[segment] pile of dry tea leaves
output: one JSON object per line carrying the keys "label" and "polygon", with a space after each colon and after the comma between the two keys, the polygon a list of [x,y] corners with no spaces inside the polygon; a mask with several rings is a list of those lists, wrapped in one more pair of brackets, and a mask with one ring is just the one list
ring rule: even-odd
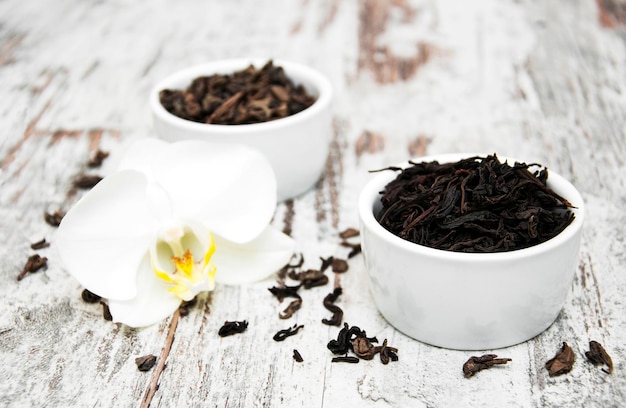
{"label": "pile of dry tea leaves", "polygon": [[516,163],[512,166],[499,160],[495,154],[484,157],[471,157],[455,163],[424,162],[420,163],[410,162],[411,166],[405,169],[391,167],[387,169],[401,172],[386,186],[381,196],[382,208],[376,217],[382,226],[399,237],[418,244],[438,249],[462,252],[502,252],[530,247],[549,240],[565,229],[574,220],[573,206],[565,199],[547,187],[548,172],[544,167],[533,172],[528,169],[539,165]]}
{"label": "pile of dry tea leaves", "polygon": [[315,98],[308,93],[302,85],[296,85],[286,75],[282,67],[274,66],[272,61],[268,61],[260,70],[251,65],[247,68],[229,75],[225,74],[217,74],[195,78],[186,90],[173,90],[167,89],[160,91],[159,97],[162,105],[167,111],[180,118],[202,123],[228,125],[249,124],[265,122],[293,115],[309,107],[315,102]]}

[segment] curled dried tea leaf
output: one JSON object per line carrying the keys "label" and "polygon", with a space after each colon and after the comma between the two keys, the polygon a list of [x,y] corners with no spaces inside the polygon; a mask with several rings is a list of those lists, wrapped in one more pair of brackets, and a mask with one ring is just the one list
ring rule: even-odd
{"label": "curled dried tea leaf", "polygon": [[31,244],[30,247],[31,249],[36,250],[43,249],[48,247],[51,245],[45,240],[47,239],[43,238],[42,239],[36,242]]}
{"label": "curled dried tea leaf", "polygon": [[95,294],[87,289],[84,289],[81,293],[81,297],[84,302],[89,303],[97,303],[101,300],[100,296]]}
{"label": "curled dried tea leaf", "polygon": [[323,275],[322,271],[314,269],[309,269],[305,271],[296,272],[298,271],[293,270],[288,273],[289,278],[295,280],[301,281],[313,280],[318,278]]}
{"label": "curled dried tea leaf", "polygon": [[101,306],[102,304],[103,312],[103,318],[107,321],[112,321],[113,319],[113,318],[108,305],[106,302],[102,301],[100,301]]}
{"label": "curled dried tea leaf", "polygon": [[387,346],[387,339],[385,339],[382,344],[378,349],[380,356],[381,362],[386,365],[391,361],[398,361],[398,357],[397,355],[398,349],[394,347]]}
{"label": "curled dried tea leaf", "polygon": [[44,213],[44,219],[48,224],[52,226],[57,227],[59,226],[62,220],[66,213],[60,210],[58,210],[53,213],[47,213],[49,212]]}
{"label": "curled dried tea leaf", "polygon": [[273,337],[273,340],[277,341],[283,341],[288,337],[292,336],[298,333],[298,331],[304,327],[303,325],[294,325],[292,327],[278,331]]}
{"label": "curled dried tea leaf", "polygon": [[571,347],[565,342],[563,342],[561,349],[555,356],[555,357],[546,362],[545,367],[549,372],[549,376],[552,377],[562,375],[567,373],[572,370],[575,359],[575,355]]}
{"label": "curled dried tea leaf", "polygon": [[349,268],[348,262],[345,260],[337,258],[334,258],[332,264],[332,271],[336,273],[342,273],[346,272]]}
{"label": "curled dried tea leaf", "polygon": [[286,286],[278,287],[274,286],[274,287],[268,289],[281,303],[285,298],[290,297],[300,298],[302,297],[297,293],[301,285],[296,286]]}
{"label": "curled dried tea leaf", "polygon": [[144,372],[148,371],[154,367],[156,363],[156,356],[150,354],[145,356],[137,357],[135,360],[138,370]]}
{"label": "curled dried tea leaf", "polygon": [[342,293],[342,287],[337,287],[329,294],[324,298],[323,303],[324,307],[333,314],[331,319],[322,318],[322,323],[327,325],[338,326],[340,325],[343,317],[343,310],[334,303]]}
{"label": "curled dried tea leaf", "polygon": [[349,340],[348,335],[349,325],[345,322],[343,328],[339,332],[336,340],[330,340],[328,344],[327,343],[327,348],[334,354],[346,354],[349,349]]}
{"label": "curled dried tea leaf", "polygon": [[354,244],[346,241],[342,241],[340,244],[341,246],[351,248],[351,249],[347,257],[349,259],[361,253],[361,244]]}
{"label": "curled dried tea leaf", "polygon": [[613,371],[613,363],[611,358],[601,344],[593,340],[589,342],[590,350],[585,352],[585,355],[590,362],[595,366],[602,365],[606,365],[607,368],[602,368],[602,371],[610,375]]}
{"label": "curled dried tea leaf", "polygon": [[20,273],[17,277],[17,281],[21,281],[25,277],[27,273],[34,273],[38,271],[42,268],[47,266],[47,261],[48,261],[47,257],[42,257],[38,254],[34,254],[29,257],[26,262],[25,265]]}
{"label": "curled dried tea leaf", "polygon": [[324,272],[326,270],[332,265],[334,258],[335,257],[331,256],[327,258],[320,257],[321,261],[322,261],[320,269],[321,272]]}
{"label": "curled dried tea leaf", "polygon": [[339,332],[336,340],[330,340],[326,347],[334,354],[346,354],[350,350],[352,350],[353,346],[352,342],[357,338],[367,338],[371,343],[376,343],[379,341],[374,337],[367,337],[366,332],[362,330],[357,326],[350,327],[346,322],[343,327]]}
{"label": "curled dried tea leaf", "polygon": [[347,228],[347,229],[343,231],[339,234],[340,238],[345,239],[343,240],[354,237],[359,236],[360,233],[359,230],[358,230],[354,228]]}
{"label": "curled dried tea leaf", "polygon": [[89,189],[93,187],[102,180],[102,176],[92,175],[79,175],[73,182],[74,187],[81,189]]}
{"label": "curled dried tea leaf", "polygon": [[300,309],[302,304],[302,299],[300,298],[296,298],[298,299],[293,300],[282,313],[279,313],[279,318],[282,319],[287,319],[293,316],[294,313]]}
{"label": "curled dried tea leaf", "polygon": [[196,305],[197,301],[197,297],[194,297],[194,298],[188,301],[183,301],[178,308],[180,316],[183,317],[188,316],[192,308]]}
{"label": "curled dried tea leaf", "polygon": [[327,276],[324,274],[320,272],[319,274],[309,279],[306,279],[302,280],[302,284],[306,290],[315,287],[322,286],[327,284],[329,280]]}
{"label": "curled dried tea leaf", "polygon": [[[356,337],[352,342],[352,349],[356,356],[362,359],[366,360],[370,360],[382,349],[379,347],[373,346],[369,339],[365,337]],[[386,345],[386,343],[383,344]]]}
{"label": "curled dried tea leaf", "polygon": [[91,168],[100,167],[105,159],[109,156],[109,153],[98,149],[90,158],[88,162],[87,161],[87,166]]}
{"label": "curled dried tea leaf", "polygon": [[220,337],[224,337],[236,334],[242,333],[246,330],[248,326],[248,322],[244,320],[245,321],[228,321],[224,322],[223,326],[218,330],[218,334]]}
{"label": "curled dried tea leaf", "polygon": [[350,363],[354,364],[359,363],[359,358],[351,356],[342,356],[338,357],[333,357],[330,361],[334,363],[339,362],[346,363]]}
{"label": "curled dried tea leaf", "polygon": [[471,357],[464,363],[462,368],[465,378],[470,378],[478,372],[482,370],[487,369],[496,365],[500,365],[505,364],[512,360],[509,358],[497,358],[497,355],[493,354],[487,354],[479,357],[473,356]]}
{"label": "curled dried tea leaf", "polygon": [[297,349],[294,349],[293,352],[293,359],[297,362],[303,362],[303,359],[301,355]]}

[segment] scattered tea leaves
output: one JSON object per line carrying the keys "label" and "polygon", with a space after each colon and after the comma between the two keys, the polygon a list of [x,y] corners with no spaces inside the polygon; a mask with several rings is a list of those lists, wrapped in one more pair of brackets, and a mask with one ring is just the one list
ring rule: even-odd
{"label": "scattered tea leaves", "polygon": [[[397,353],[398,351],[396,348],[387,346],[387,340],[380,346],[373,346],[372,343],[378,343],[377,337],[368,337],[365,331],[356,326],[351,327],[345,322],[343,327],[339,332],[336,340],[330,340],[326,347],[334,354],[345,355],[346,357],[337,357],[340,359],[345,358],[353,359],[358,357],[363,359],[370,360],[378,353],[381,353],[381,363],[386,364],[390,361],[398,361]],[[357,357],[347,357],[348,351],[351,351],[357,355]],[[346,361],[350,363],[355,361]]]}
{"label": "scattered tea leaves", "polygon": [[30,247],[31,249],[36,250],[42,249],[46,248],[50,246],[50,243],[47,242],[45,238],[42,238],[42,239],[36,242],[31,244]]}
{"label": "scattered tea leaves", "polygon": [[471,357],[464,363],[462,368],[465,378],[469,378],[476,374],[479,371],[493,367],[495,365],[500,365],[505,364],[513,360],[509,358],[497,358],[497,355],[493,354],[488,354],[477,357],[473,356]]}
{"label": "scattered tea leaves", "polygon": [[219,329],[218,334],[220,337],[224,337],[236,334],[242,333],[246,330],[248,326],[248,322],[244,320],[245,321],[226,321],[223,326]]}
{"label": "scattered tea leaves", "polygon": [[48,224],[52,226],[57,227],[59,226],[62,220],[66,213],[60,210],[58,210],[53,213],[47,213],[49,212],[44,213],[44,219]]}
{"label": "scattered tea leaves", "polygon": [[301,355],[297,349],[294,349],[293,352],[293,358],[296,362],[300,362],[299,363],[304,361]]}
{"label": "scattered tea leaves", "polygon": [[565,342],[563,342],[561,349],[555,356],[555,357],[546,362],[545,366],[549,373],[549,376],[552,377],[562,375],[567,373],[572,370],[575,359],[575,355],[571,347]]}
{"label": "scattered tea leaves", "polygon": [[604,365],[608,368],[602,368],[602,371],[610,375],[613,371],[613,363],[611,358],[601,344],[593,340],[589,342],[590,350],[585,352],[585,355],[587,358],[594,366]]}
{"label": "scattered tea leaves", "polygon": [[47,257],[42,257],[38,254],[34,254],[29,257],[26,262],[25,265],[20,273],[17,277],[17,281],[21,281],[28,273],[34,273],[38,271],[42,268],[47,266],[47,261],[48,261]]}
{"label": "scattered tea leaves", "polygon": [[322,318],[322,323],[333,326],[340,326],[343,318],[343,311],[341,308],[334,304],[342,293],[342,287],[336,287],[331,294],[330,292],[324,299],[323,302],[324,307],[333,314],[331,319]]}
{"label": "scattered tea leaves", "polygon": [[565,229],[574,219],[571,203],[547,187],[548,171],[544,168],[531,173],[529,168],[539,165],[519,163],[512,165],[500,162],[495,154],[485,157],[473,157],[453,163],[424,162],[420,163],[408,162],[412,165],[403,170],[385,188],[381,195],[382,208],[375,216],[383,227],[399,237],[418,244],[438,249],[462,252],[500,252],[526,248],[549,240]]}
{"label": "scattered tea leaves", "polygon": [[288,337],[292,336],[298,333],[298,331],[304,327],[303,325],[294,325],[292,327],[278,331],[273,337],[273,340],[277,341],[283,341]]}
{"label": "scattered tea leaves", "polygon": [[150,354],[145,356],[137,357],[135,360],[136,365],[138,370],[144,372],[151,370],[155,365],[157,360],[155,355]]}
{"label": "scattered tea leaves", "polygon": [[95,294],[87,289],[84,289],[81,293],[81,297],[84,302],[89,303],[99,303],[102,298],[98,295]]}

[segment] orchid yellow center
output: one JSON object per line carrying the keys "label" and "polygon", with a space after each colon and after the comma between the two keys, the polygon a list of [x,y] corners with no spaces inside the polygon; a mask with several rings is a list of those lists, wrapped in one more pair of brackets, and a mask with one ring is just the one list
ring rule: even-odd
{"label": "orchid yellow center", "polygon": [[161,279],[168,287],[168,291],[185,301],[191,300],[200,292],[213,290],[216,269],[211,260],[212,256],[215,251],[215,243],[210,233],[205,229],[193,223],[184,223],[164,227],[159,230],[155,241],[150,251],[153,270],[157,277]]}

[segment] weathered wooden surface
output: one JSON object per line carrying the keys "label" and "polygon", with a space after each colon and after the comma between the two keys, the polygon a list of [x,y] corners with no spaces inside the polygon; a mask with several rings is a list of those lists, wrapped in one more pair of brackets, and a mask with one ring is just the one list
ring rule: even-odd
{"label": "weathered wooden surface", "polygon": [[[620,0],[530,1],[397,0],[325,1],[94,1],[58,0],[50,3],[7,0],[0,2],[0,278],[0,361],[0,406],[247,406],[410,406],[414,407],[485,406],[561,406],[616,407],[625,405],[626,261],[624,247],[626,216],[626,3]],[[151,134],[151,119],[146,101],[149,88],[160,78],[179,68],[210,60],[243,56],[275,57],[306,63],[327,74],[336,89],[334,134],[325,177],[313,191],[278,207],[274,224],[293,235],[309,266],[316,267],[320,256],[346,256],[336,232],[357,224],[356,199],[371,170],[424,154],[462,151],[489,152],[541,162],[570,179],[582,191],[588,210],[578,271],[561,316],[545,333],[525,343],[495,352],[514,361],[466,380],[460,366],[473,353],[441,349],[416,342],[390,328],[371,302],[361,257],[352,258],[349,271],[338,278],[345,291],[338,304],[345,310],[345,319],[399,348],[399,362],[384,366],[375,360],[354,365],[331,364],[326,344],[338,331],[319,322],[328,315],[321,302],[333,284],[305,292],[302,310],[286,322],[276,316],[283,307],[267,291],[273,280],[242,287],[219,287],[185,317],[175,317],[153,327],[135,331],[103,321],[100,307],[81,302],[79,285],[64,271],[54,250],[54,228],[43,222],[43,212],[69,208],[82,192],[71,191],[71,178],[85,171],[89,154],[99,148],[112,152],[98,174],[109,173],[125,143]],[[551,379],[543,366],[564,340],[573,347],[578,359],[572,373]],[[49,258],[48,269],[15,281],[31,251],[28,244],[45,236],[53,245],[37,252]],[[615,372],[608,376],[583,360],[590,339],[603,343],[615,361]],[[215,334],[224,320],[247,319],[251,324],[245,334],[222,339]],[[134,358],[153,352],[167,367],[144,373],[137,371]],[[281,344],[271,340],[272,334],[297,322],[306,328]],[[300,350],[304,363],[292,360],[292,349]]]}

